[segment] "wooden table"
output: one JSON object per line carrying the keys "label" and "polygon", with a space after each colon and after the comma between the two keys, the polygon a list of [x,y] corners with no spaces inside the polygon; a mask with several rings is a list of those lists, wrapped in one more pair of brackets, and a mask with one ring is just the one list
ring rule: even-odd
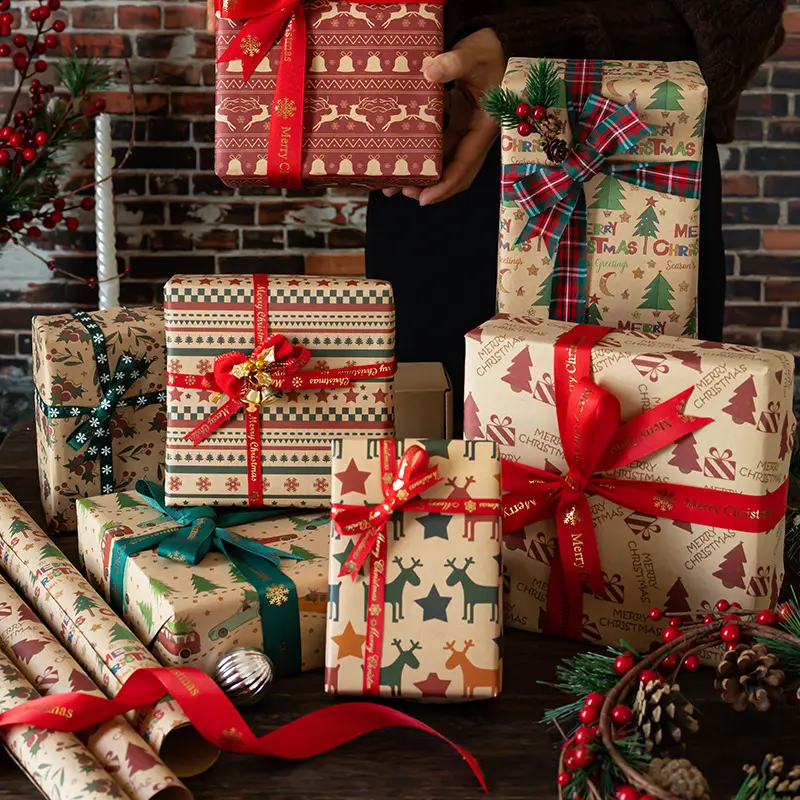
{"label": "wooden table", "polygon": [[[224,753],[215,766],[202,776],[186,781],[196,797],[219,800],[353,798],[478,798],[481,794],[468,768],[446,744],[417,732],[397,730],[376,733],[305,763],[289,764]],[[556,797],[557,731],[539,723],[545,710],[560,703],[562,695],[540,682],[553,680],[557,663],[582,649],[575,644],[510,630],[505,637],[504,691],[498,699],[469,704],[431,705],[402,702],[397,707],[421,719],[472,752],[482,763],[492,798],[545,800]],[[783,706],[768,714],[737,714],[716,696],[710,669],[684,679],[683,691],[698,707],[701,732],[690,739],[689,756],[708,778],[715,798],[729,798],[739,786],[742,763],[759,761],[769,751],[800,761],[800,710]],[[321,670],[278,682],[262,708],[247,713],[248,722],[256,733],[267,732],[301,715],[337,701],[323,695]],[[41,521],[32,425],[21,425],[13,430],[0,448],[0,480],[37,520]],[[4,752],[0,757],[0,798],[32,798],[40,796]],[[59,536],[57,543],[73,560],[76,554],[76,536]]]}

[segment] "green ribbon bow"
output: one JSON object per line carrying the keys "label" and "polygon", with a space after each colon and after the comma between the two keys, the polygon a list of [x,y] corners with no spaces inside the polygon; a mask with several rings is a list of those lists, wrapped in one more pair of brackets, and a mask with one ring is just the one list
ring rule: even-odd
{"label": "green ribbon bow", "polygon": [[165,505],[165,495],[162,487],[150,481],[138,480],[135,488],[142,499],[169,519],[178,524],[179,528],[133,537],[121,537],[114,540],[109,573],[111,604],[117,611],[124,611],[128,601],[124,594],[124,577],[127,558],[156,546],[158,555],[177,562],[198,565],[212,548],[221,552],[255,589],[259,602],[264,653],[272,660],[277,677],[299,673],[302,665],[298,596],[294,582],[280,570],[280,558],[303,560],[301,556],[282,551],[230,531],[227,527],[284,515],[284,511],[272,509],[254,509],[218,512],[212,507],[169,507]]}

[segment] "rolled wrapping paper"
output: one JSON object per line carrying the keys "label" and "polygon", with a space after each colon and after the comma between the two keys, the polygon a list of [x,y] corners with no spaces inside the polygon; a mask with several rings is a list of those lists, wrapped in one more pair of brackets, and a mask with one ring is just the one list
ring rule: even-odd
{"label": "rolled wrapping paper", "polygon": [[[49,696],[65,692],[80,691],[97,696],[104,696],[99,688],[6,581],[0,578],[0,648],[24,677],[43,695]],[[88,736],[86,746],[100,764],[132,800],[190,800],[191,794],[123,717],[118,717],[101,725]]]}
{"label": "rolled wrapping paper", "polygon": [[[129,676],[138,669],[160,666],[146,648],[122,622],[107,604],[4,487],[0,483],[0,554],[6,573],[38,613],[105,694],[114,697]],[[176,775],[186,777],[201,773],[211,766],[220,752],[204,740],[190,725],[184,714],[170,698],[136,714],[133,724]]]}
{"label": "rolled wrapping paper", "polygon": [[[49,731],[26,725],[16,725],[0,731],[0,741],[42,795],[50,800],[93,798],[111,798],[123,800],[128,797],[111,778],[89,751],[74,734]],[[29,700],[40,696],[35,689],[4,655],[0,653],[0,713],[22,705]]]}

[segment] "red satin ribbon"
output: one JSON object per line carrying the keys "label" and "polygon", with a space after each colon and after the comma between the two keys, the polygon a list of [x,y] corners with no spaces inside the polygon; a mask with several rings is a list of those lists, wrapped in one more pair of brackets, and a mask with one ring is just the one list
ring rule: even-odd
{"label": "red satin ribbon", "polygon": [[215,682],[196,667],[140,669],[133,673],[113,700],[77,692],[37,698],[0,714],[0,729],[16,725],[30,725],[48,730],[70,732],[84,730],[119,715],[153,704],[166,695],[171,695],[201,735],[208,741],[223,750],[290,760],[307,759],[334,749],[367,733],[390,727],[413,728],[436,736],[451,746],[464,758],[485,791],[486,784],[478,762],[472,755],[427,725],[394,709],[370,703],[351,703],[329,706],[301,717],[270,733],[257,738]]}
{"label": "red satin ribbon", "polygon": [[539,469],[507,461],[503,461],[503,511],[505,535],[555,515],[557,524],[558,552],[552,567],[548,591],[546,633],[581,640],[583,588],[586,584],[596,595],[604,592],[596,535],[587,498],[590,494],[599,495],[626,508],[674,520],[761,534],[773,528],[784,514],[789,481],[765,496],[741,495],[718,490],[663,483],[618,479],[601,475],[641,460],[714,421],[686,415],[685,409],[693,387],[622,424],[618,398],[591,380],[591,350],[612,328],[577,325],[559,338],[555,348],[555,384],[558,425],[568,471],[563,477]]}
{"label": "red satin ribbon", "polygon": [[[300,345],[293,345],[281,334],[268,335],[268,275],[253,274],[254,334],[255,348],[250,358],[254,360],[270,347],[274,347],[275,361],[268,371],[275,389],[333,388],[349,386],[353,381],[392,376],[396,370],[395,362],[376,363],[363,366],[300,372],[311,359],[311,351]],[[238,352],[232,352],[215,358],[213,372],[202,375],[168,373],[167,382],[169,386],[198,390],[214,390],[227,396],[228,400],[207,418],[183,437],[196,445],[204,440],[248,404],[241,399],[241,391],[245,380],[233,374],[234,367],[247,361],[248,357]],[[245,412],[248,488],[248,503],[252,506],[263,506],[263,495],[261,453],[261,417],[260,410]]]}
{"label": "red satin ribbon", "polygon": [[[302,0],[216,0],[217,8],[223,18],[233,20],[247,20],[238,34],[219,59],[218,63],[241,59],[243,70],[243,79],[246,83],[255,69],[283,31],[283,36],[268,139],[266,183],[270,186],[295,189],[302,188],[302,148],[307,40],[307,25]],[[358,5],[396,5],[395,0],[359,0]],[[445,0],[428,0],[428,5],[442,5]]]}
{"label": "red satin ribbon", "polygon": [[496,501],[481,499],[416,499],[422,492],[441,481],[437,468],[428,469],[429,455],[420,445],[412,445],[405,452],[398,466],[395,440],[380,440],[380,450],[383,503],[376,506],[358,506],[334,504],[331,509],[331,516],[339,534],[360,537],[342,567],[339,578],[350,574],[354,580],[370,554],[369,596],[367,606],[367,633],[363,681],[363,691],[366,696],[378,695],[380,691],[380,674],[384,625],[384,612],[387,552],[386,525],[396,511],[415,513],[482,514],[499,513],[501,505]]}

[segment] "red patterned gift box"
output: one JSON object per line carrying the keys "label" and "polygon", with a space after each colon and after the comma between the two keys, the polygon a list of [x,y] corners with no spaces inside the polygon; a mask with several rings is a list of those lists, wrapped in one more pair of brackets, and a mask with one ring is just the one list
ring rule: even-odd
{"label": "red patterned gift box", "polygon": [[167,335],[168,403],[166,486],[168,505],[240,505],[320,508],[330,505],[330,441],[339,437],[393,437],[394,311],[392,288],[387,282],[349,278],[297,278],[290,276],[230,275],[222,276],[176,276],[165,287],[165,319]]}
{"label": "red patterned gift box", "polygon": [[224,0],[217,16],[216,174],[229,186],[355,185],[372,188],[436,183],[441,173],[443,97],[441,88],[423,78],[422,68],[443,49],[443,2],[393,4],[378,0],[359,3],[322,1],[277,3],[270,0]]}

